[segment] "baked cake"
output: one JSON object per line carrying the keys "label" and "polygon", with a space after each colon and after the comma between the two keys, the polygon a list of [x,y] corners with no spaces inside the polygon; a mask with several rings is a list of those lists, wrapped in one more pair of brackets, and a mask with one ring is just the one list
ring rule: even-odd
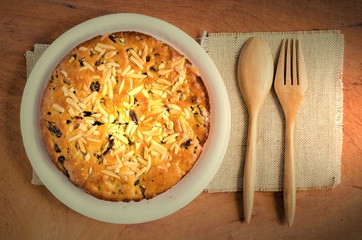
{"label": "baked cake", "polygon": [[118,32],[95,37],[78,45],[65,56],[53,71],[42,96],[40,112],[41,133],[47,150],[53,163],[72,183],[86,192],[100,199],[112,201],[136,201],[153,198],[172,187],[188,173],[200,156],[208,136],[209,128],[210,107],[208,94],[201,78],[191,62],[172,47],[146,34],[135,32]]}

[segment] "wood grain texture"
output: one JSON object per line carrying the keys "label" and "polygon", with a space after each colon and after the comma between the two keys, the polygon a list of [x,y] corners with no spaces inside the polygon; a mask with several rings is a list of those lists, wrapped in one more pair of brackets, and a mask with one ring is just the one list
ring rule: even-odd
{"label": "wood grain texture", "polygon": [[[1,0],[0,5],[0,42],[2,47],[0,53],[0,110],[1,114],[0,129],[0,239],[146,239],[287,239],[359,239],[362,234],[362,126],[362,47],[362,1],[265,1],[146,1],[119,1],[115,0],[101,1],[30,0],[26,1],[14,0]],[[164,20],[178,27],[194,38],[199,37],[205,29],[209,32],[239,32],[284,31],[323,29],[340,29],[345,38],[344,74],[344,139],[342,157],[342,183],[332,190],[324,191],[302,191],[297,193],[296,213],[292,229],[287,226],[284,216],[282,193],[255,193],[252,221],[248,226],[243,220],[242,193],[202,193],[192,202],[172,215],[149,223],[132,225],[120,225],[104,223],[83,216],[70,209],[56,199],[44,186],[35,186],[30,184],[32,170],[23,146],[20,131],[20,105],[23,91],[26,81],[26,74],[24,53],[36,43],[51,43],[63,33],[75,25],[94,17],[117,12],[130,12],[144,14]]]}

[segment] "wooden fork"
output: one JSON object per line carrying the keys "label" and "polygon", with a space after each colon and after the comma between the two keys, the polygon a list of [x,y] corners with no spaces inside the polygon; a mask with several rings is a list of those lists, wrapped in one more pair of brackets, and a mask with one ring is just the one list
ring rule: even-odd
{"label": "wooden fork", "polygon": [[283,40],[275,77],[274,88],[283,109],[286,123],[285,138],[285,154],[283,198],[284,202],[284,208],[289,227],[292,226],[295,214],[296,196],[295,171],[294,162],[294,147],[293,140],[295,123],[297,111],[302,100],[303,99],[307,89],[307,81],[304,60],[299,41],[287,39],[289,40]]}

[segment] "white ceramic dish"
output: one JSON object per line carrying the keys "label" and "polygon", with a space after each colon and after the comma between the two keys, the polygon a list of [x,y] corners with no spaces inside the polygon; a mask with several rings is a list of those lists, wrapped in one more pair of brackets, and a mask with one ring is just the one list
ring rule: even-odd
{"label": "white ceramic dish", "polygon": [[[28,79],[24,91],[21,106],[21,129],[24,145],[29,159],[38,176],[47,188],[61,201],[66,205],[76,211],[91,218],[106,222],[127,224],[151,221],[168,215],[183,207],[199,195],[214,177],[223,159],[227,146],[230,130],[230,108],[226,89],[217,68],[201,46],[185,33],[174,26],[163,21],[143,15],[133,14],[112,14],[89,20],[67,31],[51,44],[38,61]],[[177,184],[169,190],[153,199],[127,203],[119,202],[110,202],[97,199],[85,193],[80,189],[72,185],[64,175],[52,164],[41,139],[39,123],[39,110],[42,93],[53,69],[66,54],[76,45],[97,35],[117,31],[136,31],[151,35],[160,40],[171,45],[190,60],[197,68],[204,81],[210,96],[211,114],[211,127],[208,140],[200,158],[190,172]]]}

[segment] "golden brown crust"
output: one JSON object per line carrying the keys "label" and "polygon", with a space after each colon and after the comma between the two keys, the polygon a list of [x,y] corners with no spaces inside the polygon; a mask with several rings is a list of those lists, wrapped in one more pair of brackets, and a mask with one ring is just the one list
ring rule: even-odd
{"label": "golden brown crust", "polygon": [[94,38],[80,44],[67,54],[54,70],[44,91],[41,103],[41,132],[52,162],[67,176],[72,183],[97,198],[112,201],[138,201],[144,199],[150,199],[172,187],[188,173],[199,157],[208,136],[210,111],[209,98],[203,82],[191,62],[170,46],[150,36],[136,32],[120,32]]}

